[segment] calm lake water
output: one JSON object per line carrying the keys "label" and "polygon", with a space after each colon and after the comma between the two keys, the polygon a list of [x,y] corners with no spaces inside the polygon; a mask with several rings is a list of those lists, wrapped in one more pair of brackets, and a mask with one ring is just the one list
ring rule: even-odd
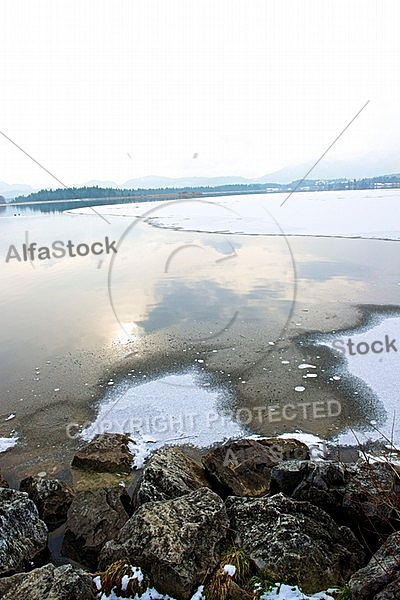
{"label": "calm lake water", "polygon": [[[295,337],[310,331],[330,332],[359,323],[362,315],[357,305],[398,306],[400,243],[396,241],[290,237],[290,252],[286,239],[279,237],[196,233],[157,228],[139,220],[107,216],[107,222],[96,214],[82,215],[44,211],[38,206],[0,208],[0,250],[1,272],[0,313],[1,336],[0,357],[0,438],[18,434],[18,446],[0,455],[0,467],[5,473],[12,470],[17,478],[33,471],[59,472],[67,465],[78,442],[65,436],[69,422],[82,424],[95,419],[97,403],[130,376],[134,385],[158,377],[195,368],[210,387],[221,389],[226,401],[234,406],[253,406],[261,402],[282,403],[294,386],[281,370],[282,359],[302,361],[301,346],[295,345]],[[104,255],[68,256],[46,260],[23,260],[23,244],[36,242],[37,247],[50,247],[55,240],[90,246],[107,238],[117,243],[118,251]],[[251,427],[255,431],[268,434],[301,429],[325,436],[344,427],[343,414],[339,419],[307,422],[303,419]],[[346,390],[340,389],[327,392],[321,383],[313,389],[324,398],[346,398]],[[366,408],[370,419],[379,414],[380,406],[371,400]],[[345,417],[357,421],[360,411],[347,410]],[[7,257],[13,244],[21,259]]]}

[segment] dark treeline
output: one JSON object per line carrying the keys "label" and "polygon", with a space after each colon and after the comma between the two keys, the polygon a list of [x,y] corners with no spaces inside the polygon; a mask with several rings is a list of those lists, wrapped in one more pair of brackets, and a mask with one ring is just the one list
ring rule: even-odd
{"label": "dark treeline", "polygon": [[202,196],[227,195],[231,194],[289,192],[295,190],[300,192],[309,191],[352,190],[391,188],[400,187],[400,174],[391,174],[371,178],[353,179],[309,180],[300,180],[294,181],[289,184],[266,183],[244,184],[230,184],[215,186],[206,186],[175,188],[171,187],[152,189],[129,189],[103,188],[96,186],[86,186],[74,188],[46,189],[24,196],[19,196],[10,202],[24,202],[69,201],[85,200],[85,206],[97,204],[149,201],[159,199],[178,199]]}
{"label": "dark treeline", "polygon": [[11,202],[32,202],[64,200],[99,199],[115,200],[126,199],[137,201],[144,200],[149,200],[165,196],[168,197],[190,197],[194,195],[211,195],[215,193],[244,192],[265,192],[267,187],[272,185],[279,189],[284,186],[277,184],[228,184],[214,187],[207,186],[175,188],[171,187],[163,188],[141,189],[132,189],[102,188],[97,186],[72,188],[63,188],[52,190],[45,189],[25,196],[18,196]]}

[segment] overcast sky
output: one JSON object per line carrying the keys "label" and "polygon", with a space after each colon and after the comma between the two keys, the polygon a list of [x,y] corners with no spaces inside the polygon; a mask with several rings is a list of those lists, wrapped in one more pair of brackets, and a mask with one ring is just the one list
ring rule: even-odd
{"label": "overcast sky", "polygon": [[[367,101],[371,102],[328,154],[331,160],[378,154],[393,164],[393,156],[400,156],[400,4],[399,0],[110,0],[16,0],[0,3],[0,129],[67,185],[97,180],[123,181],[152,174],[174,177],[230,175],[258,177],[292,164],[314,163]],[[56,182],[0,135],[0,181],[59,188]]]}

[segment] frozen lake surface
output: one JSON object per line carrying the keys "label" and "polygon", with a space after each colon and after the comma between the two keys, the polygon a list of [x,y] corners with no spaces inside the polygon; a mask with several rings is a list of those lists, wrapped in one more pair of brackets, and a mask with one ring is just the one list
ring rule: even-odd
{"label": "frozen lake surface", "polygon": [[[160,227],[202,232],[248,234],[256,235],[275,234],[381,239],[400,240],[397,224],[400,211],[400,190],[358,190],[339,192],[305,192],[292,194],[288,199],[288,194],[262,194],[231,196],[202,199],[186,199],[169,202],[163,201],[97,207],[96,210],[101,214],[145,219],[149,222]],[[93,214],[91,208],[80,208],[69,212],[84,214]]]}
{"label": "frozen lake surface", "polygon": [[[345,357],[345,370],[338,372],[337,377],[345,376],[347,372],[365,382],[376,395],[386,411],[386,419],[384,423],[366,422],[365,427],[369,429],[368,433],[359,431],[354,431],[360,443],[370,439],[374,440],[383,438],[387,442],[392,442],[400,448],[400,416],[398,391],[400,387],[400,317],[391,317],[382,319],[378,323],[364,331],[333,334],[324,339],[323,344],[333,348],[338,355]],[[351,430],[340,434],[338,441],[343,444],[356,444],[357,440]]]}

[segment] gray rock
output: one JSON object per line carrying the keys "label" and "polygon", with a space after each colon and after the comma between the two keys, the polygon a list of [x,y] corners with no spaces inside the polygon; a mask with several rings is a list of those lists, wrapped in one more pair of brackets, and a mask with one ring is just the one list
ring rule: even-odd
{"label": "gray rock", "polygon": [[147,502],[138,509],[120,531],[116,538],[105,545],[100,556],[99,567],[103,570],[118,559],[127,558],[151,574],[159,592],[170,595],[179,600],[187,599],[194,590],[217,565],[220,559],[220,546],[225,542],[229,524],[224,504],[220,497],[208,488],[201,488],[182,497],[166,501]]}
{"label": "gray rock", "polygon": [[96,569],[100,552],[105,543],[115,537],[129,518],[127,510],[130,502],[130,498],[123,486],[117,486],[112,488],[101,488],[80,493],[75,497],[68,512],[66,528],[62,548],[62,554],[91,569]]}
{"label": "gray rock", "polygon": [[128,447],[128,443],[133,441],[126,434],[108,433],[99,434],[90,442],[77,451],[72,462],[73,467],[101,472],[120,473],[129,473],[132,469],[132,463],[133,457]]}
{"label": "gray rock", "polygon": [[292,495],[294,491],[309,473],[309,461],[288,460],[273,467],[271,471],[270,494],[273,495],[281,492],[288,496]]}
{"label": "gray rock", "polygon": [[5,600],[96,600],[97,596],[95,588],[91,578],[80,570],[76,569],[70,565],[65,565],[57,568],[51,564],[47,564],[41,568],[35,569],[28,573],[19,573],[12,576],[0,579],[0,597]]}
{"label": "gray rock", "polygon": [[34,559],[47,545],[48,530],[44,522],[40,520],[36,506],[25,493],[7,488],[0,488],[0,575],[12,572],[23,570],[25,563]]}
{"label": "gray rock", "polygon": [[66,521],[67,513],[74,496],[72,489],[63,482],[56,479],[52,480],[48,480],[40,477],[28,477],[21,481],[20,490],[27,493],[29,497],[37,506],[40,517],[46,524],[51,531]]}
{"label": "gray rock", "polygon": [[5,480],[1,474],[0,472],[0,487],[3,487],[8,488],[9,486],[8,482]]}
{"label": "gray rock", "polygon": [[307,502],[295,501],[281,494],[272,497],[254,498],[229,497],[226,502],[235,544],[245,549],[261,574],[272,580],[300,586],[305,593],[314,593],[324,588],[337,586],[365,563],[365,557],[362,548],[352,532],[346,527],[339,527],[327,513]]}
{"label": "gray rock", "polygon": [[400,532],[394,532],[387,540],[371,559],[369,563],[363,568],[356,572],[351,578],[349,582],[349,586],[353,600],[398,600],[400,597]]}
{"label": "gray rock", "polygon": [[204,457],[203,462],[207,475],[215,484],[215,489],[223,496],[232,495],[257,497],[265,495],[269,492],[272,467],[282,461],[300,457],[309,458],[308,448],[302,443],[292,439],[286,440],[271,438],[261,438],[256,440],[250,439],[244,439],[227,443],[213,449]]}
{"label": "gray rock", "polygon": [[300,462],[296,465],[291,462],[287,465],[281,464],[273,468],[271,475],[271,493],[282,492],[298,500],[306,500],[323,509],[341,524],[349,525],[350,521],[343,509],[343,504],[347,486],[350,482],[350,471],[344,466],[336,462],[326,461],[313,462],[309,461]]}
{"label": "gray rock", "polygon": [[377,463],[371,464],[363,463],[352,465],[338,463],[334,461],[304,461],[296,465],[283,463],[272,468],[270,491],[274,493],[282,492],[297,500],[305,500],[323,509],[340,524],[350,527],[360,540],[365,540],[366,547],[371,547],[374,552],[383,542],[396,526],[393,520],[393,508],[400,507],[399,495],[394,494],[397,477],[396,469],[388,463]]}
{"label": "gray rock", "polygon": [[209,487],[202,465],[185,454],[181,449],[173,447],[167,447],[156,452],[151,456],[144,469],[140,480],[135,490],[132,504],[135,509],[145,502],[167,500],[185,495],[201,487]]}

